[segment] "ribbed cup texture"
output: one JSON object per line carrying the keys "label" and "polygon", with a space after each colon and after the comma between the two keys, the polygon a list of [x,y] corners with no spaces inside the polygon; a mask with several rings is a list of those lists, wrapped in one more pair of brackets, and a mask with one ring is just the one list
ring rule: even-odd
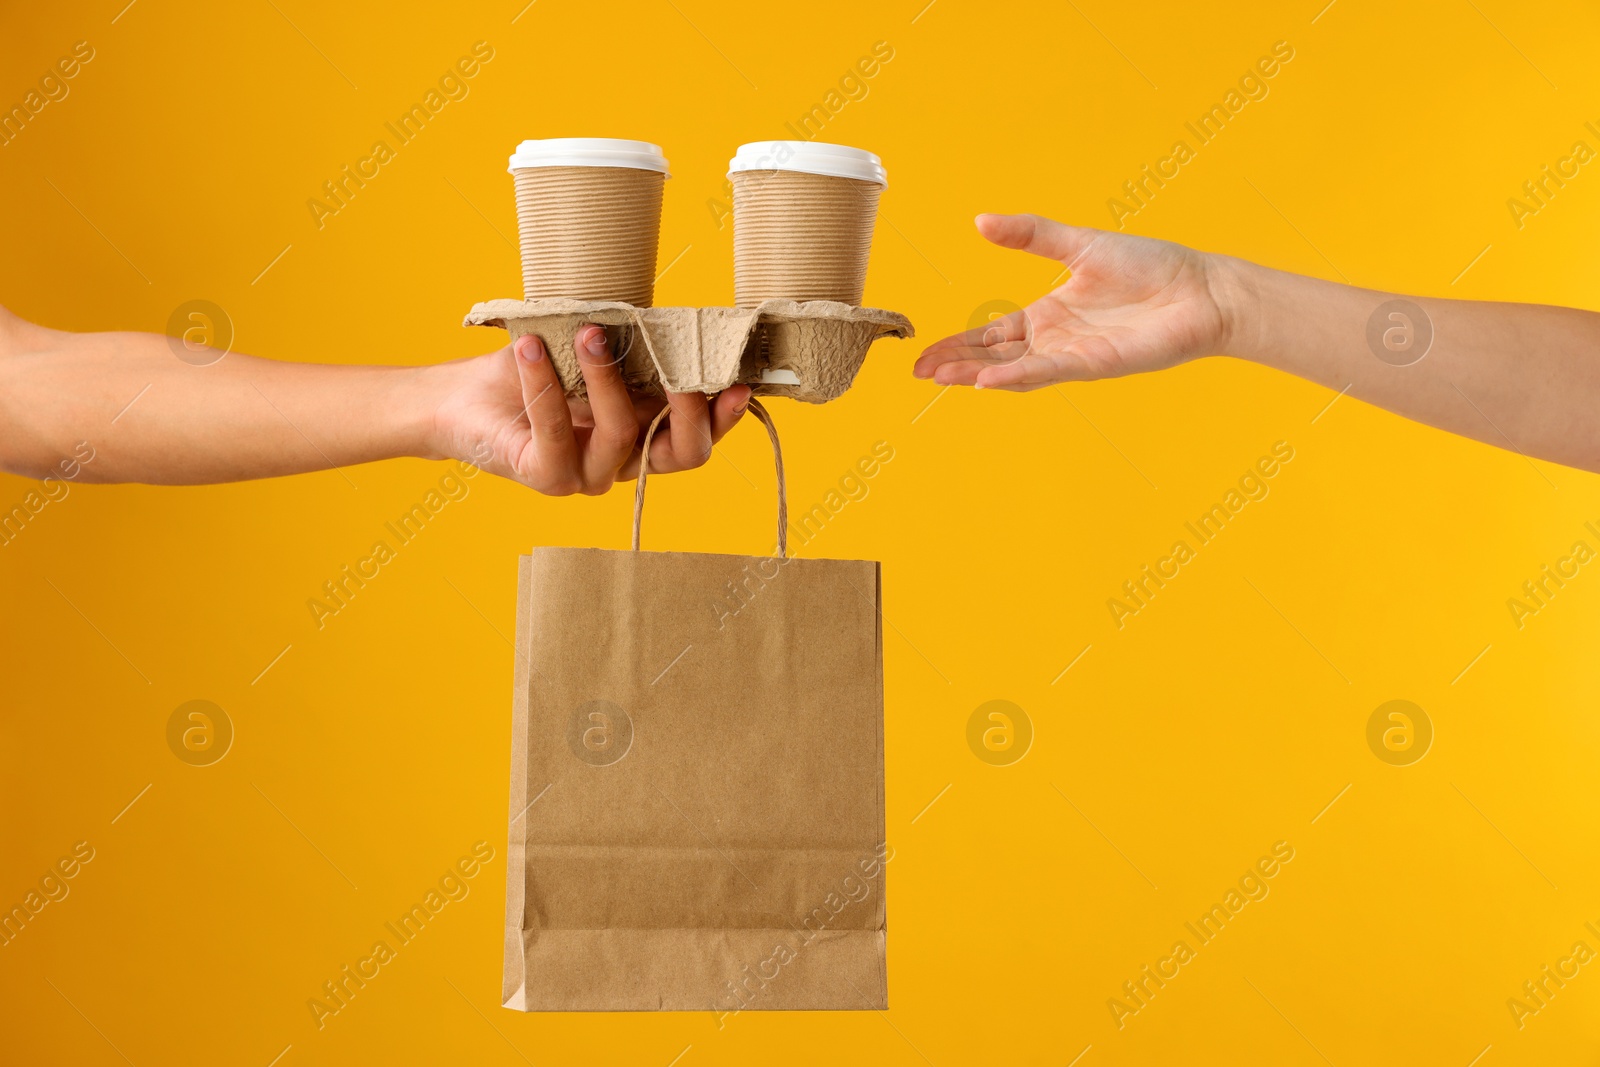
{"label": "ribbed cup texture", "polygon": [[535,167],[514,170],[525,299],[564,297],[586,300],[626,302],[642,308],[652,305],[665,176],[659,172],[617,167]]}
{"label": "ribbed cup texture", "polygon": [[744,171],[733,173],[735,276],[736,305],[750,308],[767,299],[830,300],[859,307],[863,295],[878,200],[883,188],[877,184],[853,179],[785,171]]}

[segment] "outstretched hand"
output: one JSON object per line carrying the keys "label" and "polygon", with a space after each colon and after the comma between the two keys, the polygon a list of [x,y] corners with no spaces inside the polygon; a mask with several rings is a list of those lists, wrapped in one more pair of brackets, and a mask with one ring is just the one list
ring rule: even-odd
{"label": "outstretched hand", "polygon": [[630,394],[620,374],[620,361],[610,354],[603,328],[589,325],[577,333],[575,345],[589,401],[566,398],[555,369],[540,339],[529,334],[500,351],[456,364],[464,380],[440,404],[434,420],[438,451],[551,495],[604,494],[615,482],[637,476],[643,431],[664,405],[672,408],[665,427],[652,441],[649,469],[658,474],[700,467],[710,458],[712,447],[739,421],[750,399],[750,387],[738,384],[712,398],[696,393],[667,393],[666,399]]}
{"label": "outstretched hand", "polygon": [[1174,243],[1087,228],[1066,226],[1037,215],[978,215],[977,228],[990,242],[1056,260],[1071,269],[1070,279],[1023,310],[937,342],[926,349],[913,368],[916,376],[940,383],[1024,391],[1059,382],[1115,377],[1173,366],[1190,359],[1217,353],[1227,340],[1230,326],[1216,291],[1222,283],[1215,258]]}

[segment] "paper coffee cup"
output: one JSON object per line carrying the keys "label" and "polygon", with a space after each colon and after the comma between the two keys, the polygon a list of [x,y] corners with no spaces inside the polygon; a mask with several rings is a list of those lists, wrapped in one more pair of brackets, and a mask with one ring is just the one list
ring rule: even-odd
{"label": "paper coffee cup", "polygon": [[859,149],[804,141],[769,141],[742,145],[730,163],[729,176],[733,185],[736,305],[749,308],[769,299],[831,300],[859,307],[862,299],[878,200],[886,184],[886,174],[877,155]]}
{"label": "paper coffee cup", "polygon": [[625,302],[639,307],[651,307],[667,162],[658,146],[646,142],[599,138],[560,138],[523,141],[510,159],[508,171],[514,176],[525,299],[564,297],[585,300]]}

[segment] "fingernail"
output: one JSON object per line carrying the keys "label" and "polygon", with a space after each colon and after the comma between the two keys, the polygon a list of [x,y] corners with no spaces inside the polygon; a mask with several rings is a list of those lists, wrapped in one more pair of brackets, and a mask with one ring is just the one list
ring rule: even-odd
{"label": "fingernail", "polygon": [[538,363],[544,356],[544,349],[538,339],[529,335],[519,339],[516,346],[516,351],[519,357],[528,363]]}
{"label": "fingernail", "polygon": [[913,376],[920,379],[925,379],[930,376],[927,369],[913,366]]}
{"label": "fingernail", "polygon": [[604,357],[606,353],[606,337],[603,330],[596,329],[590,333],[589,337],[585,344],[585,348],[588,354],[593,357]]}

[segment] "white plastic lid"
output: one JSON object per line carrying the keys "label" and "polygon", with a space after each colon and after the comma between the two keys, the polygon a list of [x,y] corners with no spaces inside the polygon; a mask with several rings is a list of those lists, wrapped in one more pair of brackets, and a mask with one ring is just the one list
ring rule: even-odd
{"label": "white plastic lid", "polygon": [[639,169],[658,172],[668,176],[668,163],[660,147],[652,143],[632,140],[603,138],[552,138],[522,141],[510,159],[508,170],[544,167],[569,166],[609,167]]}
{"label": "white plastic lid", "polygon": [[878,156],[864,150],[838,145],[806,141],[763,141],[741,145],[730,163],[729,175],[741,171],[776,170],[816,174],[855,179],[887,186],[886,172]]}

